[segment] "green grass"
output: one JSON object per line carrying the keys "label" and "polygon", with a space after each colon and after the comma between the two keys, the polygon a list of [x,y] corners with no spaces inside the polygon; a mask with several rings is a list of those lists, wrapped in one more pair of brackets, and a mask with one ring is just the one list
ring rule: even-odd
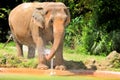
{"label": "green grass", "polygon": [[3,67],[7,67],[5,66],[10,67],[22,67],[29,68],[27,67],[34,68],[36,67],[38,62],[36,58],[32,59],[27,59],[27,55],[26,51],[24,55],[26,56],[23,58],[20,57],[20,59],[17,55],[17,52],[16,47],[14,42],[12,42],[8,43],[3,49],[4,44],[2,43],[0,43],[0,66]]}
{"label": "green grass", "polygon": [[64,58],[67,60],[82,61],[85,61],[90,59],[94,59],[100,61],[100,60],[104,60],[106,58],[103,56],[98,56],[92,55],[80,54],[70,54],[66,53],[65,55],[64,53]]}
{"label": "green grass", "polygon": [[0,53],[2,54],[6,53],[13,54],[17,54],[16,48],[15,47],[15,43],[13,42],[8,43],[4,48],[2,47],[6,44],[0,43]]}
{"label": "green grass", "polygon": [[[64,54],[64,59],[67,60],[81,61],[85,61],[90,59],[94,59],[100,61],[105,59],[105,56],[101,56],[89,55],[77,52],[77,54],[75,50],[71,50],[71,49],[65,47],[64,49],[64,53],[63,56]],[[11,43],[8,43],[6,47],[3,49],[2,47],[5,45],[2,43],[0,43],[0,53],[5,54],[6,53],[14,55],[17,55],[17,51],[15,45],[15,43],[13,42],[9,42]],[[24,57],[27,57],[27,53],[23,54],[26,56]],[[36,55],[37,55],[37,54],[36,53]]]}
{"label": "green grass", "polygon": [[[43,76],[34,75],[22,74],[0,74],[0,80],[101,80],[101,78],[88,76],[49,76],[51,75]],[[114,79],[102,78],[102,80],[120,80],[118,79]]]}
{"label": "green grass", "polygon": [[85,61],[90,59],[94,59],[100,61],[105,59],[105,56],[100,56],[94,55],[90,55],[78,52],[78,51],[70,49],[71,48],[66,48],[65,46],[64,51],[64,58],[67,60],[82,61]]}
{"label": "green grass", "polygon": [[[64,51],[64,55],[65,59],[69,60],[73,59],[72,60],[78,61],[83,60],[83,61],[87,59],[91,59],[92,58],[93,59],[100,60],[105,58],[105,56],[101,56],[89,55],[77,52],[77,54],[75,50],[71,50],[70,48],[66,48],[65,46]],[[7,44],[6,47],[3,48],[4,44],[2,43],[0,43],[0,53],[3,53],[1,52],[6,53],[7,53],[16,55],[17,53],[16,46],[15,48],[15,43],[13,42],[11,42]],[[27,54],[26,52],[25,54]]]}

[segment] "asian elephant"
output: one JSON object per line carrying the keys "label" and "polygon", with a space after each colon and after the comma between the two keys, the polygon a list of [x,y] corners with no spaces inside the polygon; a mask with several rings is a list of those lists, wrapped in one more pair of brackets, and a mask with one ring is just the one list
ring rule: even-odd
{"label": "asian elephant", "polygon": [[[64,64],[63,55],[63,43],[65,31],[65,26],[69,24],[70,20],[70,16],[69,9],[61,2],[42,2],[44,3],[36,2],[30,2],[26,3],[23,3],[19,5],[12,10],[9,15],[9,24],[12,35],[13,33],[14,41],[15,41],[18,52],[18,56],[23,56],[23,48],[22,50],[23,45],[27,45],[28,47],[28,58],[33,58],[35,55],[35,49],[37,49],[38,55],[39,64],[38,62],[38,68],[43,69],[48,69],[48,66],[46,65],[46,61],[49,61],[55,54],[55,66],[64,66],[63,69],[65,68]],[[52,44],[51,50],[49,55],[44,55],[45,51],[45,47],[50,41]]]}

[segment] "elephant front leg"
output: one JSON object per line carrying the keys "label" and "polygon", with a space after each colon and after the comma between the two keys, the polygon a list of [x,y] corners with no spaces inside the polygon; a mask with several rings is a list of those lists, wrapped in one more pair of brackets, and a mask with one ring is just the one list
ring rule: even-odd
{"label": "elephant front leg", "polygon": [[47,62],[46,58],[45,60],[45,56],[42,52],[38,52],[38,60],[39,62],[37,68],[39,69],[43,69],[44,70],[48,69]]}
{"label": "elephant front leg", "polygon": [[35,47],[32,46],[28,46],[28,58],[34,58],[35,56]]}
{"label": "elephant front leg", "polygon": [[45,57],[44,47],[45,49],[43,39],[40,37],[39,36],[36,40],[37,49],[38,55],[38,63],[39,61],[37,68],[40,69],[45,69],[43,70],[48,69],[48,66],[46,64],[47,61]]}
{"label": "elephant front leg", "polygon": [[45,57],[44,46],[42,46],[40,45],[37,50],[38,50],[38,60],[39,62],[37,68],[39,69],[43,69],[44,70],[48,69],[47,62],[47,61]]}
{"label": "elephant front leg", "polygon": [[44,45],[45,45],[43,40],[42,37],[38,36],[37,35],[37,33],[33,34],[36,35],[36,36],[33,37],[34,41],[36,45],[38,56],[38,64],[37,68],[40,69],[45,69],[43,70],[48,69],[48,66],[46,64],[46,60],[44,52]]}
{"label": "elephant front leg", "polygon": [[40,27],[36,26],[32,26],[31,29],[33,39],[37,49],[38,55],[38,63],[39,61],[37,68],[40,69],[48,69],[48,66],[46,64],[46,60],[44,52],[45,44],[43,37],[42,30]]}
{"label": "elephant front leg", "polygon": [[66,66],[64,65],[63,52],[63,44],[60,44],[60,45],[55,55],[55,65],[56,65],[55,69],[60,70],[66,70]]}

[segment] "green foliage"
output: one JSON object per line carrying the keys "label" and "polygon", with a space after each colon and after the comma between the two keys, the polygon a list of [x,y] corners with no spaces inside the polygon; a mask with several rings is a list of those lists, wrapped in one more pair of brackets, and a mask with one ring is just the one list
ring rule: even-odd
{"label": "green foliage", "polygon": [[116,30],[118,31],[113,31],[110,33],[112,42],[112,50],[117,50],[115,51],[120,52],[120,45],[119,47],[120,43],[120,30]]}
{"label": "green foliage", "polygon": [[[7,21],[7,17],[8,17],[7,15],[9,14],[10,11],[10,9],[7,8],[2,8],[0,7],[0,42],[2,40],[5,41],[7,36],[4,36],[4,35],[7,35],[8,34],[8,27],[7,27],[7,24],[6,24],[7,22],[6,21]],[[3,36],[4,36],[4,37]]]}
{"label": "green foliage", "polygon": [[80,40],[81,33],[80,29],[81,31],[80,21],[81,17],[77,17],[74,19],[72,19],[71,23],[69,25],[66,29],[66,34],[67,36],[65,38],[65,45],[68,46],[69,46],[74,49],[75,45],[78,44],[79,44]]}
{"label": "green foliage", "polygon": [[94,53],[97,54],[103,53],[103,55],[107,55],[110,51],[115,50],[119,51],[118,46],[119,46],[119,42],[118,40],[120,39],[118,35],[119,35],[118,30],[119,32],[120,27],[119,29],[120,21],[119,23],[120,15],[119,17],[120,9],[120,5],[117,4],[120,4],[120,2],[118,0],[114,1],[108,0],[107,1],[101,0],[94,0],[93,4],[92,2],[93,18],[91,19],[93,19],[95,24],[94,28],[96,29],[99,34],[96,36],[98,36],[97,41],[95,39],[94,44],[93,48],[94,47],[95,47],[93,51],[93,55]]}
{"label": "green foliage", "polygon": [[37,64],[37,63],[36,59],[32,59],[30,60],[23,58],[19,58],[13,54],[9,54],[6,53],[2,54],[0,56],[0,67],[21,67],[26,68],[24,67],[29,68],[36,68]]}
{"label": "green foliage", "polygon": [[17,64],[21,63],[21,61],[13,55],[7,54],[4,54],[0,55],[0,66],[3,67],[7,67],[5,66],[10,67],[16,67],[17,65]]}
{"label": "green foliage", "polygon": [[94,21],[95,20],[91,20],[91,16],[88,16],[86,20],[86,17],[80,17],[76,18],[73,20],[72,20],[70,24],[66,30],[65,44],[68,46],[69,46],[74,49],[76,49],[76,51],[80,53],[84,53],[98,55],[107,55],[108,53],[109,52],[110,52],[112,44],[112,41],[110,35],[103,31],[96,29],[98,28],[92,27],[95,26]]}
{"label": "green foliage", "polygon": [[7,19],[6,17],[8,16],[5,14],[9,14],[10,10],[11,9],[5,8],[0,8],[0,18]]}
{"label": "green foliage", "polygon": [[36,68],[38,63],[36,60],[37,59],[30,59],[30,60],[22,58],[22,62],[20,64],[19,63],[17,67],[19,67],[22,68],[20,67],[25,68]]}
{"label": "green foliage", "polygon": [[119,0],[112,1],[112,0],[103,1],[105,0],[99,0],[98,1],[102,3],[100,5],[98,2],[99,7],[98,5],[98,9],[95,9],[94,7],[95,12],[96,10],[97,18],[97,24],[102,28],[106,29],[107,32],[110,32],[117,29],[120,29],[118,25],[120,25],[119,19],[120,21],[120,14],[119,16],[120,12],[120,4],[119,6],[120,2]]}
{"label": "green foliage", "polygon": [[[67,33],[65,39],[65,43],[71,47],[72,44],[73,48],[75,48],[75,51],[79,51],[79,53],[84,53],[98,55],[107,55],[113,50],[115,50],[120,51],[119,46],[120,42],[119,44],[120,37],[119,39],[119,29],[120,21],[119,23],[120,16],[118,15],[120,12],[120,8],[118,4],[120,3],[118,0],[114,1],[108,0],[110,1],[98,0],[94,0],[92,1],[87,1],[90,3],[88,4],[85,0],[84,3],[82,1],[75,5],[84,5],[83,11],[88,10],[88,12],[81,14],[80,17],[76,17],[74,20],[73,18],[70,24],[66,30]],[[75,10],[76,10],[74,7],[74,12]],[[75,7],[77,8],[78,7],[74,6]],[[79,27],[79,28],[77,27],[78,25]],[[74,13],[73,11],[73,15]],[[82,10],[82,7],[81,8]],[[76,20],[77,19],[79,20]],[[78,32],[79,31],[81,32]]]}
{"label": "green foliage", "polygon": [[100,55],[108,55],[111,50],[112,42],[109,36],[111,35],[109,35],[104,33],[100,33],[102,34],[99,34],[99,40],[97,42],[96,40],[94,41],[92,46],[91,47],[90,52],[91,50],[91,54]]}

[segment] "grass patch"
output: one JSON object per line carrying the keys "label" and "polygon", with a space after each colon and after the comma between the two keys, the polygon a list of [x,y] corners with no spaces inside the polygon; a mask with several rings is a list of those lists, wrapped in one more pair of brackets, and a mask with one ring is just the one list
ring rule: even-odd
{"label": "grass patch", "polygon": [[[78,51],[72,50],[70,49],[65,47],[64,50],[64,55],[63,53],[65,60],[69,60],[80,61],[84,61],[88,59],[92,59],[101,60],[105,59],[105,56],[101,56],[89,55],[77,52]],[[2,43],[0,43],[0,52],[1,54],[0,55],[3,54],[1,55],[6,54],[18,55],[17,54],[16,50],[17,52],[15,45],[15,43],[14,42],[10,42],[10,44],[9,42],[5,48],[1,48],[5,45]],[[25,54],[26,55],[27,55],[26,51]],[[36,55],[37,55],[37,54],[36,53]],[[26,56],[25,55],[25,57],[26,57]]]}
{"label": "grass patch", "polygon": [[0,43],[0,54],[6,54],[4,53],[15,54],[16,55],[17,54],[15,46],[15,43],[13,42],[8,43],[4,48],[5,43],[4,45],[4,43]]}
{"label": "grass patch", "polygon": [[67,60],[82,61],[85,61],[90,59],[94,59],[98,61],[104,60],[106,57],[104,56],[90,55],[78,52],[78,50],[76,51],[77,50],[73,50],[69,48],[66,48],[65,46],[64,51],[64,58]]}
{"label": "grass patch", "polygon": [[[34,75],[20,74],[0,74],[0,80],[101,80],[101,78],[88,76],[48,76],[50,75],[44,76],[38,76]],[[102,78],[102,80],[120,80],[116,78],[116,79]]]}
{"label": "grass patch", "polygon": [[32,59],[27,59],[27,55],[26,57],[27,53],[25,52],[24,56],[25,54],[25,58],[21,58],[17,56],[17,51],[15,45],[15,43],[13,42],[11,42],[9,43],[3,48],[4,44],[2,43],[0,43],[0,67],[19,67],[30,68],[28,67],[33,68],[35,68],[36,67],[38,62],[36,58]]}

